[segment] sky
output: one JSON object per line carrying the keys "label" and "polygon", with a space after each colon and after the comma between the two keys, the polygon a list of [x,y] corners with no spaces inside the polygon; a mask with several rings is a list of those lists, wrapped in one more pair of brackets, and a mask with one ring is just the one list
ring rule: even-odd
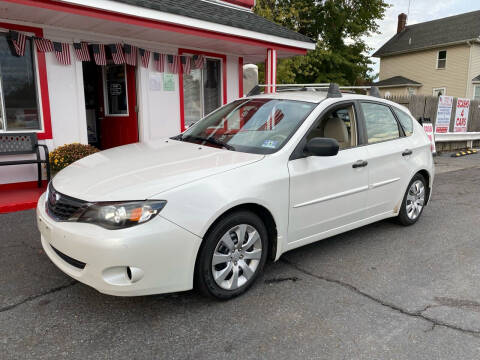
{"label": "sky", "polygon": [[[433,20],[476,10],[480,10],[480,1],[476,0],[410,0],[410,9],[407,21],[407,25]],[[387,2],[391,5],[386,12],[385,18],[379,22],[379,30],[380,34],[374,34],[366,38],[367,44],[373,49],[370,53],[371,55],[396,33],[398,17],[401,12],[408,13],[409,0],[388,0]],[[373,58],[374,64],[374,74],[378,73],[379,69],[379,59]]]}

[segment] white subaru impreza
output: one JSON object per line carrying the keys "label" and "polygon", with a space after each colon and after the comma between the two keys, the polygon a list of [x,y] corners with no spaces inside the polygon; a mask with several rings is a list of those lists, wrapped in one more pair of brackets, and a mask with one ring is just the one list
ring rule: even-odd
{"label": "white subaru impreza", "polygon": [[431,194],[434,172],[430,143],[422,127],[403,106],[376,97],[340,93],[335,85],[327,91],[289,91],[246,97],[228,104],[207,116],[176,137],[115,148],[86,157],[63,170],[52,180],[37,206],[37,217],[43,248],[51,260],[65,273],[103,293],[121,296],[131,296],[182,291],[195,287],[205,294],[224,299],[239,295],[249,288],[261,272],[267,259],[276,260],[287,251],[385,218],[396,217],[402,225],[413,225],[419,218]]}

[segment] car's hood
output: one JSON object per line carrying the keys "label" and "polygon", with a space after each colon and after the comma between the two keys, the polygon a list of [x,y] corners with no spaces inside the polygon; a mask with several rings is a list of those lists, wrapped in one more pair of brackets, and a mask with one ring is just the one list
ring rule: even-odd
{"label": "car's hood", "polygon": [[53,180],[53,185],[58,192],[83,200],[94,201],[143,200],[170,189],[196,180],[236,168],[263,159],[262,155],[237,152],[173,140],[164,139],[153,142],[139,143],[118,147],[97,153],[77,161],[57,174]]}

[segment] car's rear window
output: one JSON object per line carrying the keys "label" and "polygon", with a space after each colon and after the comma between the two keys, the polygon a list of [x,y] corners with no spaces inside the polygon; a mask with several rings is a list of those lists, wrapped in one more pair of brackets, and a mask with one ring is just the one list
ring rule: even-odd
{"label": "car's rear window", "polygon": [[396,115],[404,131],[406,136],[408,136],[412,135],[413,131],[413,122],[411,116],[404,112],[396,108],[393,108]]}

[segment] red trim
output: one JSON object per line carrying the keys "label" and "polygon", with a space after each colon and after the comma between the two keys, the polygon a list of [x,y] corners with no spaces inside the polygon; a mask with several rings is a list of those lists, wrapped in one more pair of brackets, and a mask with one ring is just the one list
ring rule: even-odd
{"label": "red trim", "polygon": [[122,14],[100,9],[71,4],[62,3],[52,0],[4,0],[2,1],[18,4],[57,11],[69,13],[77,15],[86,16],[104,20],[157,29],[167,31],[221,40],[262,47],[268,47],[293,53],[305,55],[308,50],[292,46],[277,44],[266,41],[246,38],[241,36],[225,34],[208,30],[194,28],[182,25],[169,23],[161,21],[142,18],[132,15]]}
{"label": "red trim", "polygon": [[238,60],[238,76],[239,94],[239,98],[242,98],[244,94],[243,95],[244,90],[243,85],[243,67],[244,63],[243,61],[243,57],[239,57]]}
{"label": "red trim", "polygon": [[[30,181],[26,182],[20,182],[12,183],[0,184],[0,191],[7,190],[19,190],[33,188],[37,188],[37,181]],[[46,180],[42,180],[42,187],[46,187],[47,186],[47,182]]]}
{"label": "red trim", "polygon": [[[222,74],[223,102],[224,106],[227,102],[227,59],[226,55],[215,53],[189,49],[179,48],[178,50],[178,54],[181,55],[185,53],[196,55],[202,54],[208,57],[220,58],[222,61]],[[180,71],[179,76],[179,85],[180,107],[180,123],[181,131],[182,133],[185,129],[184,100],[183,85],[183,71]]]}
{"label": "red trim", "polygon": [[255,0],[222,0],[225,2],[234,4],[240,6],[248,8],[253,8],[255,5]]}
{"label": "red trim", "polygon": [[[48,84],[45,54],[37,51],[37,67],[39,79],[43,116],[43,125],[44,129],[43,132],[38,132],[37,136],[39,140],[48,139],[52,139],[51,113],[50,108]],[[24,32],[33,33],[38,37],[43,37],[43,30],[39,28],[8,23],[0,22],[0,27]]]}

